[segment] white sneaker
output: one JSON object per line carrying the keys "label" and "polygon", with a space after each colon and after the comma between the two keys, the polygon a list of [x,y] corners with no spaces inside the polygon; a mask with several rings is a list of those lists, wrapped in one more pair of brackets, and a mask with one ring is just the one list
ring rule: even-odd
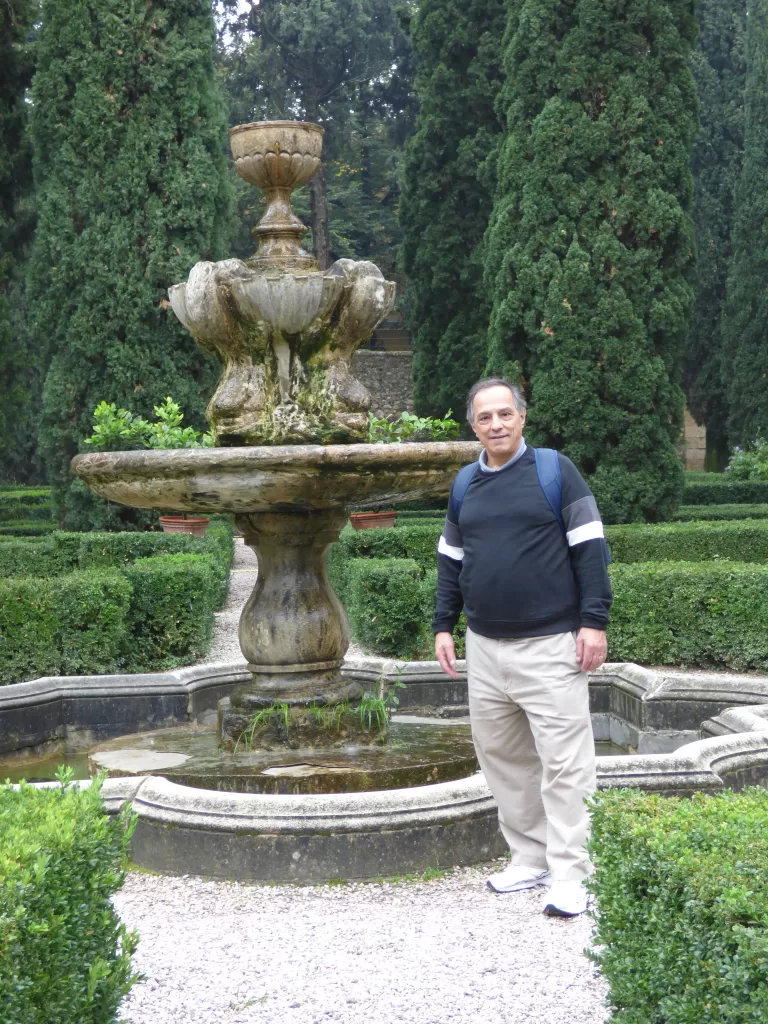
{"label": "white sneaker", "polygon": [[551,916],[556,916],[569,918],[578,916],[586,911],[589,901],[589,894],[583,883],[579,881],[553,881],[545,903],[544,914]]}
{"label": "white sneaker", "polygon": [[521,865],[511,864],[502,871],[490,876],[487,880],[488,886],[497,892],[502,893],[520,891],[542,885],[550,885],[550,876],[548,870]]}

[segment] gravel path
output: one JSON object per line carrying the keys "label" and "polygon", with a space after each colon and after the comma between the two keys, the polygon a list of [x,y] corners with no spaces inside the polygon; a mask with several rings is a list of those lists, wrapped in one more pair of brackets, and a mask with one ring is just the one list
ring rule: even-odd
{"label": "gravel path", "polygon": [[591,922],[586,918],[565,921],[542,916],[542,889],[500,896],[482,884],[487,870],[470,867],[433,881],[306,887],[255,887],[186,877],[173,879],[133,872],[114,900],[123,919],[141,933],[134,966],[147,977],[127,998],[121,1010],[129,1024],[396,1024],[604,1024],[608,1016],[603,1004],[605,987],[582,951],[590,940]]}
{"label": "gravel path", "polygon": [[[256,582],[258,571],[258,562],[252,550],[245,545],[242,538],[235,538],[235,550],[230,579],[230,587],[227,601],[223,609],[215,614],[215,622],[211,646],[207,655],[201,660],[200,664],[223,663],[244,660],[238,641],[238,627],[241,611]],[[351,644],[347,656],[362,656],[363,652],[357,645]]]}

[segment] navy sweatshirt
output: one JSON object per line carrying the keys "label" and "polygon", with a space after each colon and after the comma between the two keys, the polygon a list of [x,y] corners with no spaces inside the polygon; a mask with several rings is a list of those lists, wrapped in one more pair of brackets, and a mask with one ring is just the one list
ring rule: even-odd
{"label": "navy sweatshirt", "polygon": [[567,456],[559,455],[562,478],[562,507],[566,537],[549,505],[538,479],[533,451],[522,443],[517,455],[498,471],[491,471],[481,463],[464,496],[458,522],[451,521],[451,505],[438,546],[438,583],[433,632],[453,631],[463,607],[471,631],[489,638],[516,638],[542,636],[577,630],[582,626],[606,629],[612,597],[602,542],[603,528],[596,502],[582,476]]}

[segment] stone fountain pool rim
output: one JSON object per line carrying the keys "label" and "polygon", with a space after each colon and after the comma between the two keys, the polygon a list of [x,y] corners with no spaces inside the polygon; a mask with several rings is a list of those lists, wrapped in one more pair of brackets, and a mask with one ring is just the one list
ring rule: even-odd
{"label": "stone fountain pool rim", "polygon": [[[163,873],[196,874],[258,882],[318,883],[334,878],[361,879],[486,860],[505,852],[496,822],[496,808],[481,773],[462,780],[390,791],[300,796],[233,793],[194,789],[157,776],[107,779],[102,790],[105,807],[112,814],[128,803],[139,818],[131,849],[135,863]],[[591,675],[590,684],[601,707],[610,698],[649,724],[662,706],[676,710],[679,726],[689,725],[704,713],[711,716],[702,728],[710,737],[687,743],[674,752],[598,758],[599,787],[631,786],[669,794],[718,790],[768,775],[768,677],[707,673],[656,672],[631,664],[612,664]],[[198,717],[214,707],[216,699],[248,673],[243,661],[133,676],[45,678],[0,688],[0,722],[21,721],[40,712],[51,735],[71,725],[117,702],[145,714],[152,708],[169,718]],[[462,685],[446,680],[436,663],[406,663],[377,658],[360,658],[347,661],[344,672],[370,689],[381,680],[403,678],[416,702],[436,693],[455,699]]]}

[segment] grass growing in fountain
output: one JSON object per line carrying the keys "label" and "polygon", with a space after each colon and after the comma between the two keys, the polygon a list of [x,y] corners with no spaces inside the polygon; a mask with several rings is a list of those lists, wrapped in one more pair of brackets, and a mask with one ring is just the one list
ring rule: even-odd
{"label": "grass growing in fountain", "polygon": [[331,705],[313,704],[296,707],[284,702],[276,702],[261,709],[252,716],[244,730],[239,735],[233,750],[234,755],[242,748],[247,753],[259,748],[259,741],[270,734],[279,741],[290,745],[291,733],[298,731],[299,724],[296,719],[299,714],[303,723],[308,716],[322,732],[341,734],[345,727],[354,726],[357,735],[361,729],[369,733],[376,743],[385,744],[392,713],[399,704],[398,690],[406,686],[398,679],[391,684],[383,698],[367,691],[362,696],[358,704],[346,701]]}

